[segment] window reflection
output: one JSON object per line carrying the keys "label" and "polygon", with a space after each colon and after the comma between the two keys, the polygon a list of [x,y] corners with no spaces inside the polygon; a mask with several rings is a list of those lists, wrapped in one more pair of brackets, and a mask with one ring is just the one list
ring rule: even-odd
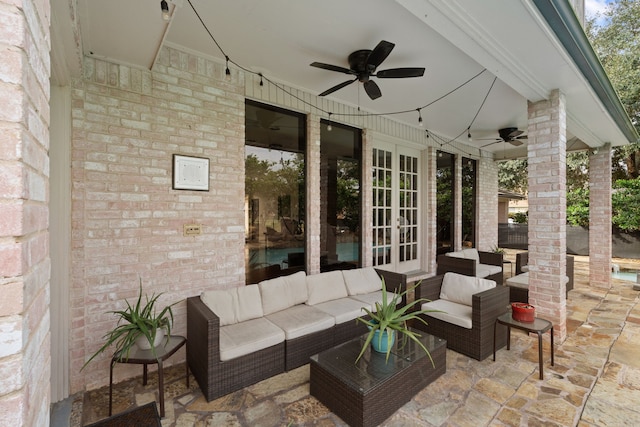
{"label": "window reflection", "polygon": [[305,181],[305,135],[304,116],[274,107],[249,101],[246,104],[245,187],[245,261],[248,284],[305,269],[305,229],[304,225]]}

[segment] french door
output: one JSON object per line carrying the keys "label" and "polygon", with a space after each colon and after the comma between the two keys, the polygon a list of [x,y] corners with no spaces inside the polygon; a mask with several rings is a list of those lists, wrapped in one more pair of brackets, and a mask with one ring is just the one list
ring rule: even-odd
{"label": "french door", "polygon": [[402,272],[413,270],[420,268],[420,188],[419,151],[397,146],[376,146],[373,150],[373,265],[378,266],[384,266],[395,271]]}

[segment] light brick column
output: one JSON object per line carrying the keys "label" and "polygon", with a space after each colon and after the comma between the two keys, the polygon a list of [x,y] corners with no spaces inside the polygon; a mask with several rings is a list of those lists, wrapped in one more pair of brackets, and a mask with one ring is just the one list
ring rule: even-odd
{"label": "light brick column", "polygon": [[2,53],[0,74],[0,203],[0,424],[8,426],[49,426],[51,364],[50,351],[50,268],[48,222],[49,182],[49,109],[50,89],[49,28],[50,6],[48,1],[26,0],[17,2],[0,0],[2,19],[0,30]]}
{"label": "light brick column", "polygon": [[321,217],[320,183],[321,175],[320,171],[321,165],[320,144],[321,138],[320,117],[316,115],[311,114],[307,116],[307,142],[306,165],[306,199],[305,232],[308,237],[305,244],[305,248],[307,271],[308,274],[316,274],[320,272],[320,243],[321,229],[320,225]]}
{"label": "light brick column", "polygon": [[422,179],[422,188],[426,195],[423,205],[425,208],[426,215],[423,219],[423,241],[426,242],[425,250],[427,251],[426,260],[427,271],[434,274],[437,269],[437,253],[436,249],[437,243],[437,181],[436,177],[437,165],[437,149],[429,146],[426,150],[426,158],[425,162],[426,166],[423,170]]}
{"label": "light brick column", "polygon": [[497,246],[498,242],[498,163],[490,159],[481,158],[477,162],[478,180],[477,178],[476,199],[477,206],[476,213],[477,217],[476,224],[476,249],[483,251],[490,251]]}
{"label": "light brick column", "polygon": [[453,212],[452,214],[454,218],[454,232],[452,246],[455,251],[462,250],[462,180],[462,156],[457,154],[454,158],[454,200]]}
{"label": "light brick column", "polygon": [[562,342],[566,337],[566,296],[565,292],[566,264],[566,107],[564,95],[558,90],[553,90],[549,99],[533,103],[529,101],[528,110],[528,140],[529,248],[529,302],[535,306],[537,315],[553,322],[556,337]]}
{"label": "light brick column", "polygon": [[611,284],[612,232],[611,228],[612,208],[612,182],[611,169],[612,165],[610,144],[599,150],[597,154],[590,155],[589,164],[589,178],[590,194],[589,198],[590,208],[589,231],[589,264],[590,284],[597,287],[610,288]]}

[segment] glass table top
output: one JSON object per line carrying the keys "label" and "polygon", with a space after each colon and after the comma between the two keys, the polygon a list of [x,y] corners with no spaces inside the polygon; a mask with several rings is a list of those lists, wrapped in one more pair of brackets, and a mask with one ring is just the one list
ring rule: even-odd
{"label": "glass table top", "polygon": [[[429,369],[433,369],[429,357],[422,348],[410,339],[404,339],[402,335],[397,337],[387,363],[385,353],[379,353],[372,350],[370,345],[356,364],[356,359],[361,350],[367,334],[322,352],[311,357],[312,363],[315,363],[352,387],[364,391],[374,388],[383,383],[398,372],[407,368],[417,361],[426,358],[426,364]],[[415,333],[420,334],[420,340],[430,353],[437,349],[446,345],[446,341],[418,330],[412,329]]]}

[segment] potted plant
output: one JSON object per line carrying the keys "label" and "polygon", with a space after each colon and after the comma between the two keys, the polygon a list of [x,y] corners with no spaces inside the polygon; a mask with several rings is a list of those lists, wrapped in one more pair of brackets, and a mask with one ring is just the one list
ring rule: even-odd
{"label": "potted plant", "polygon": [[369,345],[373,346],[375,350],[386,354],[385,363],[388,361],[396,334],[401,334],[404,340],[410,339],[420,346],[429,357],[433,366],[433,361],[429,352],[419,339],[421,335],[408,328],[407,322],[414,319],[426,324],[425,320],[420,317],[421,314],[432,312],[437,310],[415,310],[414,307],[419,307],[424,302],[430,301],[422,297],[398,308],[398,303],[409,292],[414,290],[421,282],[399,294],[397,293],[389,300],[387,294],[385,282],[383,277],[382,282],[382,302],[375,302],[376,311],[372,312],[365,307],[361,308],[366,312],[369,319],[362,317],[357,318],[357,321],[364,323],[369,329],[361,351],[357,358],[356,362],[362,357]]}
{"label": "potted plant", "polygon": [[136,345],[144,349],[145,343],[147,349],[151,349],[155,357],[155,348],[165,336],[169,340],[173,323],[172,305],[167,306],[157,313],[155,305],[162,294],[152,294],[150,298],[145,295],[145,303],[142,305],[142,284],[140,280],[140,288],[137,300],[133,306],[125,299],[127,307],[123,310],[110,311],[119,318],[116,327],[104,335],[105,343],[91,357],[83,366],[82,369],[98,355],[107,349],[110,345],[115,345],[115,353],[119,354],[120,360],[128,360],[131,349]]}

